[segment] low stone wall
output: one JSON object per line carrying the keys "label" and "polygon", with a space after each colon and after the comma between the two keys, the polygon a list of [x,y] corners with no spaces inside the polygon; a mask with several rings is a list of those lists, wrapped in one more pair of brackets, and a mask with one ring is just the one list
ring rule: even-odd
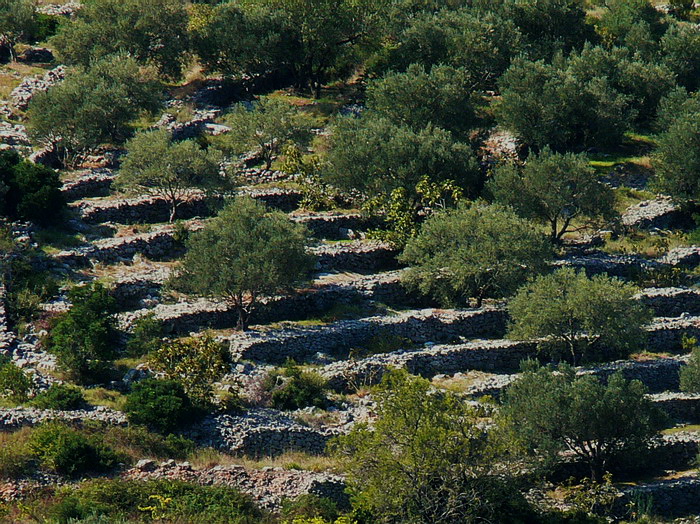
{"label": "low stone wall", "polygon": [[536,343],[501,340],[479,341],[454,345],[436,345],[413,351],[399,351],[356,360],[337,362],[324,367],[319,373],[328,380],[329,387],[338,392],[350,392],[360,387],[369,386],[379,383],[386,372],[392,368],[406,368],[409,373],[429,378],[439,374],[452,374],[468,370],[475,370],[491,372],[513,372],[518,370],[521,362],[526,359],[536,357],[537,353]]}
{"label": "low stone wall", "polygon": [[125,426],[127,423],[126,417],[124,413],[112,410],[102,407],[97,407],[91,410],[77,410],[71,411],[49,410],[45,410],[30,408],[12,408],[0,409],[0,430],[10,430],[28,426],[32,426],[54,420],[59,420],[71,424],[80,424],[86,421],[98,421],[113,425],[120,425]]}
{"label": "low stone wall", "polygon": [[646,346],[649,350],[659,352],[677,352],[681,350],[683,337],[694,337],[700,340],[700,317],[690,316],[686,316],[678,318],[667,318],[663,317],[657,318],[646,328],[647,334]]}
{"label": "low stone wall", "polygon": [[621,218],[622,224],[628,227],[645,230],[656,229],[674,229],[679,228],[694,227],[692,217],[690,213],[684,212],[678,204],[674,203],[670,197],[663,196],[652,200],[647,200],[634,205],[630,207],[623,213]]}
{"label": "low stone wall", "polygon": [[572,256],[554,262],[555,266],[572,267],[578,270],[584,270],[588,276],[593,276],[599,274],[606,274],[621,278],[631,278],[645,271],[656,270],[664,267],[663,263],[646,259],[639,256],[627,255],[611,255],[604,253],[593,253],[588,255]]}
{"label": "low stone wall", "polygon": [[652,400],[656,405],[664,410],[671,418],[677,422],[690,423],[692,424],[700,422],[700,394],[683,393],[673,392],[665,392],[651,395]]}
{"label": "low stone wall", "polygon": [[111,186],[116,176],[112,170],[108,169],[93,169],[80,173],[74,180],[64,183],[61,189],[62,194],[67,201],[71,202],[79,199],[108,196],[110,191]]}
{"label": "low stone wall", "polygon": [[277,456],[289,451],[300,451],[312,454],[322,454],[329,439],[338,432],[329,430],[320,430],[304,426],[278,411],[269,409],[254,409],[239,415],[222,414],[209,416],[189,429],[185,434],[202,445],[209,446],[237,455],[242,455],[260,458]]}
{"label": "low stone wall", "polygon": [[248,359],[281,364],[288,358],[303,360],[311,358],[318,353],[339,355],[351,349],[365,345],[375,337],[402,337],[415,343],[456,341],[459,337],[469,338],[502,336],[505,330],[506,314],[503,309],[485,308],[478,310],[450,311],[432,310],[407,311],[394,316],[371,317],[358,320],[339,321],[327,326],[304,328],[289,328],[266,332],[255,332],[237,333],[223,339],[229,343],[232,356],[237,359]]}
{"label": "low stone wall", "polygon": [[691,246],[689,247],[679,247],[671,250],[662,258],[662,262],[674,267],[679,267],[689,269],[697,267],[700,263],[700,246]]}
{"label": "low stone wall", "polygon": [[[140,197],[90,201],[82,201],[73,205],[77,210],[84,222],[92,224],[98,224],[108,222],[124,224],[168,222],[170,214],[170,207],[167,201],[161,197],[144,195]],[[301,199],[301,193],[293,190],[277,189],[254,189],[248,188],[241,190],[241,194],[245,194],[273,208],[279,209],[285,212],[296,210]],[[223,197],[215,196],[208,196],[202,193],[194,193],[178,207],[177,215],[178,219],[211,216],[223,202]]]}
{"label": "low stone wall", "polygon": [[[289,295],[265,298],[253,313],[251,320],[253,324],[301,320],[321,314],[340,304],[353,304],[359,301],[373,300],[396,307],[415,307],[429,304],[420,297],[413,297],[401,284],[399,270],[380,274],[366,276],[341,284],[320,284],[310,288],[299,290]],[[204,299],[193,299],[171,304],[161,304],[122,315],[123,325],[128,326],[139,317],[151,313],[164,322],[166,330],[173,333],[187,333],[205,328],[221,329],[234,327],[237,320],[236,312],[223,302]],[[143,301],[149,302],[159,295],[161,286],[167,277],[167,271],[155,269],[148,273],[125,277],[116,281],[111,292],[122,310]]]}
{"label": "low stone wall", "polygon": [[286,470],[282,468],[265,468],[261,470],[249,469],[239,465],[221,466],[196,470],[188,463],[176,463],[172,460],[157,464],[151,460],[142,460],[133,468],[125,472],[122,477],[127,479],[143,481],[153,479],[164,479],[177,480],[204,485],[228,486],[237,489],[253,498],[257,505],[272,511],[279,511],[283,500],[287,498],[293,499],[308,494],[331,499],[342,508],[348,506],[348,497],[345,492],[346,484],[343,477],[333,474],[296,470]]}
{"label": "low stone wall", "polygon": [[399,266],[396,257],[399,251],[389,244],[375,241],[354,241],[346,243],[328,244],[312,248],[311,252],[318,257],[317,260],[316,269],[323,272],[330,271],[349,271],[366,272],[395,269]]}
{"label": "low stone wall", "polygon": [[657,316],[668,317],[674,317],[683,315],[685,313],[692,315],[700,315],[700,292],[696,289],[671,287],[673,288],[648,288],[644,289],[635,297],[653,310]]}
{"label": "low stone wall", "polygon": [[32,98],[37,92],[42,92],[47,91],[50,87],[59,83],[65,79],[66,69],[64,66],[60,65],[40,77],[25,77],[20,84],[11,91],[10,96],[10,101],[16,109],[23,111],[28,108]]}
{"label": "low stone wall", "polygon": [[650,513],[655,516],[667,518],[677,518],[696,515],[700,514],[700,480],[696,477],[684,477],[673,479],[656,481],[627,488],[623,490],[621,499],[617,505],[620,509],[620,517],[627,517],[625,509],[635,502],[649,500],[651,507]]}
{"label": "low stone wall", "polygon": [[330,214],[308,215],[294,215],[289,217],[294,221],[305,225],[314,237],[332,240],[337,240],[348,239],[354,234],[360,231],[366,231],[368,224],[368,220],[358,213],[350,213],[348,214]]}

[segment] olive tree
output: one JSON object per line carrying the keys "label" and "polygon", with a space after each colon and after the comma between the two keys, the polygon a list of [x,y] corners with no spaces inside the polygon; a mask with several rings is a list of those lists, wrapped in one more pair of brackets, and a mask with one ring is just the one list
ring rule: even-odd
{"label": "olive tree", "polygon": [[656,178],[655,183],[660,189],[681,200],[698,201],[700,197],[700,112],[690,112],[681,115],[670,124],[667,130],[659,136],[657,149],[653,159],[656,170],[655,174]]}
{"label": "olive tree", "polygon": [[313,266],[313,258],[306,252],[307,232],[303,226],[294,223],[283,213],[269,210],[263,205],[248,197],[238,197],[225,207],[217,218],[190,238],[187,245],[188,249],[173,282],[175,288],[190,293],[224,299],[234,308],[238,316],[237,328],[243,330],[248,328],[251,313],[258,304],[260,297],[281,292],[304,280]]}
{"label": "olive tree", "polygon": [[510,164],[497,167],[493,178],[488,182],[488,187],[496,202],[510,206],[522,216],[546,224],[550,230],[550,238],[554,241],[560,240],[563,235],[578,228],[599,225],[603,219],[611,219],[614,215],[614,195],[611,189],[600,181],[584,154],[557,154],[546,148],[539,154],[531,155],[523,168]]}
{"label": "olive tree", "polygon": [[16,59],[15,54],[14,47],[16,43],[30,34],[33,28],[35,3],[33,0],[0,0],[0,50],[6,50],[11,60]]}
{"label": "olive tree", "polygon": [[578,359],[589,360],[597,358],[601,360],[612,360],[625,357],[633,351],[643,348],[645,337],[643,326],[651,320],[653,312],[633,297],[638,290],[632,285],[606,275],[598,275],[588,278],[582,270],[578,272],[571,268],[563,268],[550,274],[538,277],[522,287],[509,303],[511,321],[508,336],[515,339],[528,340],[538,340],[540,348],[554,357],[568,357],[574,364]]}
{"label": "olive tree", "polygon": [[338,437],[330,443],[330,450],[345,463],[350,485],[359,507],[366,509],[380,522],[441,523],[466,522],[513,522],[515,516],[522,517],[527,511],[514,485],[497,447],[479,425],[477,412],[453,393],[434,390],[427,380],[409,375],[404,371],[392,371],[385,376],[376,394],[377,418],[373,425],[357,424],[349,434]]}
{"label": "olive tree", "polygon": [[297,110],[285,101],[273,98],[262,98],[251,107],[244,104],[239,104],[225,117],[225,123],[231,130],[220,138],[217,143],[225,153],[239,155],[253,151],[259,153],[265,163],[266,169],[270,168],[275,157],[280,154],[284,147],[291,144],[302,144],[310,135],[310,126],[307,119]]}
{"label": "olive tree", "polygon": [[468,303],[470,298],[476,298],[478,308],[483,299],[489,297],[501,298],[510,295],[531,275],[541,272],[551,254],[551,245],[546,236],[527,220],[519,217],[507,208],[475,204],[435,214],[425,222],[419,234],[409,240],[399,259],[409,266],[403,278],[406,285],[434,298],[447,305]]}
{"label": "olive tree", "polygon": [[127,154],[120,168],[117,180],[118,185],[127,189],[138,189],[162,197],[169,203],[170,209],[169,222],[175,219],[178,207],[190,196],[198,190],[210,190],[224,188],[227,180],[220,174],[220,154],[213,149],[203,150],[195,140],[173,141],[169,132],[165,130],[156,130],[138,134],[126,144]]}
{"label": "olive tree", "polygon": [[664,418],[662,413],[647,396],[645,386],[638,380],[628,381],[618,372],[604,382],[592,375],[578,376],[572,367],[564,364],[555,369],[528,364],[512,385],[505,391],[500,416],[512,430],[513,439],[526,452],[531,453],[547,467],[559,461],[561,452],[569,452],[589,466],[592,480],[600,481],[613,459],[633,456],[643,450],[663,426]]}
{"label": "olive tree", "polygon": [[61,58],[68,63],[87,67],[94,61],[116,53],[126,53],[142,64],[154,65],[162,75],[175,78],[179,77],[188,49],[187,31],[188,17],[185,4],[182,0],[94,0],[83,5],[72,22],[60,25],[58,32],[51,41]]}
{"label": "olive tree", "polygon": [[457,141],[450,132],[431,125],[419,130],[393,122],[384,116],[367,114],[357,118],[341,118],[332,132],[328,156],[329,168],[326,177],[330,183],[343,189],[357,189],[371,196],[390,195],[392,191],[401,188],[408,189],[410,197],[416,198],[415,188],[424,176],[428,176],[431,182],[453,181],[456,185],[462,188],[467,196],[476,196],[482,176],[471,148],[467,143]]}
{"label": "olive tree", "polygon": [[161,95],[159,85],[148,71],[141,68],[134,59],[119,55],[106,58],[93,64],[89,69],[72,71],[63,82],[42,93],[38,93],[33,97],[28,110],[28,129],[31,136],[42,145],[56,148],[68,165],[80,156],[105,143],[119,143],[126,139],[132,131],[128,124],[138,117],[142,111],[153,112],[159,105]]}

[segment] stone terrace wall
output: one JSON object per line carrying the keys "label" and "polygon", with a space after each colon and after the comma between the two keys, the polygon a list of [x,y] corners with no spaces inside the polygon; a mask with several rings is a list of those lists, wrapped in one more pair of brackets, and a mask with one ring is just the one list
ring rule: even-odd
{"label": "stone terrace wall", "polygon": [[16,429],[27,426],[32,426],[53,420],[58,420],[73,424],[78,424],[88,421],[100,421],[108,424],[125,426],[127,423],[126,417],[124,413],[112,410],[102,407],[97,407],[92,410],[75,410],[71,411],[49,410],[45,410],[29,408],[12,408],[0,409],[0,430],[9,430]]}
{"label": "stone terrace wall", "polygon": [[83,198],[108,196],[110,191],[111,186],[116,176],[111,169],[92,169],[79,173],[76,179],[63,184],[61,191],[66,200],[70,202]]}
{"label": "stone terrace wall", "polygon": [[700,394],[681,393],[673,392],[664,392],[650,395],[655,404],[660,407],[673,419],[678,422],[691,423],[697,423],[700,419]]}
{"label": "stone terrace wall", "polygon": [[287,358],[306,359],[317,353],[340,354],[354,347],[360,347],[376,336],[406,338],[416,343],[453,341],[459,337],[495,337],[502,336],[505,330],[506,314],[503,309],[485,308],[478,310],[450,311],[426,310],[404,312],[395,316],[373,317],[357,320],[340,321],[327,326],[311,328],[290,328],[267,332],[255,332],[237,333],[224,339],[229,341],[232,356],[239,359],[249,359],[275,363],[284,362]]}
{"label": "stone terrace wall", "polygon": [[269,409],[252,409],[240,415],[221,414],[209,416],[188,430],[185,434],[205,446],[210,446],[234,454],[256,457],[274,457],[289,451],[301,451],[312,454],[322,454],[329,439],[337,434],[337,431],[316,429],[304,426],[278,411]]}
{"label": "stone terrace wall", "polygon": [[656,315],[666,317],[680,316],[684,313],[692,315],[696,315],[700,314],[700,292],[696,289],[671,287],[673,288],[648,288],[643,290],[635,297],[654,310]]}
{"label": "stone terrace wall", "polygon": [[429,378],[439,374],[452,374],[468,370],[475,370],[491,372],[514,372],[518,370],[522,360],[535,357],[537,353],[536,343],[501,340],[477,341],[464,344],[450,345],[436,345],[413,351],[398,351],[374,356],[358,360],[340,361],[324,367],[319,373],[328,380],[329,387],[336,391],[343,392],[352,391],[360,386],[370,386],[380,382],[385,372],[391,368],[406,368],[410,373]]}
{"label": "stone terrace wall", "polygon": [[318,257],[316,266],[318,271],[329,271],[333,270],[366,272],[395,269],[399,266],[396,257],[399,251],[389,244],[376,241],[352,241],[354,242],[325,245],[312,248],[311,252]]}
{"label": "stone terrace wall", "polygon": [[684,477],[675,479],[661,480],[624,489],[621,499],[616,506],[620,508],[620,514],[623,518],[627,516],[625,511],[629,504],[637,501],[640,497],[651,500],[651,513],[656,516],[668,518],[676,518],[700,514],[700,479],[693,477]]}
{"label": "stone terrace wall", "polygon": [[700,317],[693,317],[687,316],[679,318],[656,318],[647,328],[647,340],[646,345],[649,350],[660,352],[676,352],[681,350],[682,346],[682,340],[684,336],[700,338]]}
{"label": "stone terrace wall", "polygon": [[163,479],[171,479],[207,485],[219,485],[233,487],[251,496],[258,505],[272,511],[279,511],[284,498],[295,498],[306,494],[310,494],[333,500],[341,507],[347,507],[348,497],[345,491],[346,485],[343,477],[333,474],[277,468],[266,468],[255,470],[236,465],[199,469],[195,469],[188,463],[163,462],[159,465],[150,460],[142,460],[134,468],[124,472],[123,477],[134,480]]}

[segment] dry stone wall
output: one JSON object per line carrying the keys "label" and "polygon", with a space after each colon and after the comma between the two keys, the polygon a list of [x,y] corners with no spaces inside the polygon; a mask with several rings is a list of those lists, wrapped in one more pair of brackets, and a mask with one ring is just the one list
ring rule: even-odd
{"label": "dry stone wall", "polygon": [[319,353],[326,355],[339,355],[355,347],[361,347],[376,337],[402,337],[415,343],[436,342],[452,342],[460,338],[501,337],[505,331],[506,311],[496,308],[485,308],[480,310],[444,311],[431,309],[403,312],[394,316],[371,317],[358,320],[339,321],[327,326],[303,328],[288,328],[271,331],[236,333],[223,339],[228,341],[232,356],[237,359],[246,359],[282,364],[287,358],[306,360]]}

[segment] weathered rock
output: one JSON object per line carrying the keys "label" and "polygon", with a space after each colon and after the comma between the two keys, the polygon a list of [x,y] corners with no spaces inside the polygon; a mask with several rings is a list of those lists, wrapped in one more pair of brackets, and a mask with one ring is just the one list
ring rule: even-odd
{"label": "weathered rock", "polygon": [[656,229],[670,229],[692,227],[693,223],[692,217],[670,198],[662,196],[652,200],[647,200],[634,205],[627,209],[622,216],[622,222],[625,226],[643,230]]}
{"label": "weathered rock", "polygon": [[680,247],[672,249],[662,258],[662,262],[670,265],[674,267],[679,267],[692,269],[700,265],[700,246],[691,246],[689,247]]}
{"label": "weathered rock", "polygon": [[18,60],[23,62],[38,63],[49,63],[54,61],[54,57],[53,53],[50,49],[43,47],[28,47],[17,56]]}
{"label": "weathered rock", "polygon": [[10,94],[10,99],[15,108],[23,111],[27,109],[32,98],[37,92],[42,92],[47,90],[52,86],[63,81],[66,75],[66,71],[65,67],[61,65],[49,71],[42,77],[26,77]]}

